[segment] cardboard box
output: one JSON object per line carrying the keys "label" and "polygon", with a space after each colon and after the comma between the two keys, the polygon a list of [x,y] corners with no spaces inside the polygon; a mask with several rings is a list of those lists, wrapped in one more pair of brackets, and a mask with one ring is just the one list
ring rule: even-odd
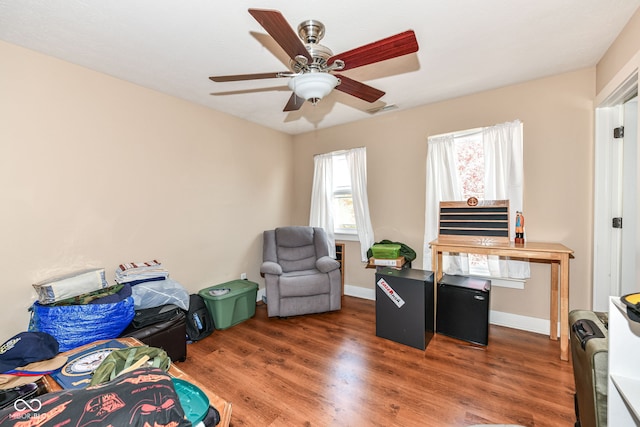
{"label": "cardboard box", "polygon": [[372,257],[369,260],[369,266],[376,267],[381,266],[401,268],[406,262],[405,257],[401,256],[393,259],[384,259]]}

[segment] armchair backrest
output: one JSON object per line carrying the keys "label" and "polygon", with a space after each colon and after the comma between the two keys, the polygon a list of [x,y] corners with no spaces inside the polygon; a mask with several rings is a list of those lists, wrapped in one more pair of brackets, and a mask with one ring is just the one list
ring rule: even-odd
{"label": "armchair backrest", "polygon": [[316,268],[316,260],[321,257],[328,255],[327,237],[325,232],[322,228],[302,226],[290,226],[278,228],[264,232],[263,260],[275,262],[279,264],[282,268],[283,272],[288,272],[306,270],[310,270]]}

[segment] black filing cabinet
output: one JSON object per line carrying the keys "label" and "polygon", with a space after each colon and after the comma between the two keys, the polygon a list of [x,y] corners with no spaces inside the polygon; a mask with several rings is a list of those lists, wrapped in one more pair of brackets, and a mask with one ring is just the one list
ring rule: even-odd
{"label": "black filing cabinet", "polygon": [[490,292],[491,284],[489,280],[469,277],[450,275],[444,275],[438,283],[437,288],[436,332],[476,344],[488,345]]}
{"label": "black filing cabinet", "polygon": [[414,269],[379,268],[376,273],[376,335],[380,337],[413,347],[424,350],[434,333],[434,287],[433,272]]}

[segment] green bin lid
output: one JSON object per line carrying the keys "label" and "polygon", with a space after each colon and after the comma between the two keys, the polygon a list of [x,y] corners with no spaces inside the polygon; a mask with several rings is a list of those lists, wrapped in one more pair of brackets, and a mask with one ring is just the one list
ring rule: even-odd
{"label": "green bin lid", "polygon": [[247,280],[236,280],[220,284],[203,289],[199,291],[199,295],[203,297],[216,300],[234,297],[241,294],[251,291],[254,291],[258,289],[258,284]]}
{"label": "green bin lid", "polygon": [[389,244],[376,244],[372,245],[372,248],[380,249],[384,249],[397,250],[401,249],[401,245],[399,244],[395,244],[391,243]]}

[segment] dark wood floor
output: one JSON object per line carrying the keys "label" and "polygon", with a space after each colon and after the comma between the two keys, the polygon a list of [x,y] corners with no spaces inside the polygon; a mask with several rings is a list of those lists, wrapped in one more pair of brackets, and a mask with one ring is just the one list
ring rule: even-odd
{"label": "dark wood floor", "polygon": [[255,317],[223,331],[215,331],[210,337],[188,346],[188,360],[177,365],[233,404],[232,426],[465,426],[476,424],[518,424],[524,426],[574,426],[573,396],[574,386],[571,364],[559,360],[559,343],[542,335],[491,325],[488,347],[481,347],[440,335],[434,335],[425,352],[375,336],[375,302],[351,297],[344,297],[342,311],[283,319],[267,317],[265,304],[258,304]]}

